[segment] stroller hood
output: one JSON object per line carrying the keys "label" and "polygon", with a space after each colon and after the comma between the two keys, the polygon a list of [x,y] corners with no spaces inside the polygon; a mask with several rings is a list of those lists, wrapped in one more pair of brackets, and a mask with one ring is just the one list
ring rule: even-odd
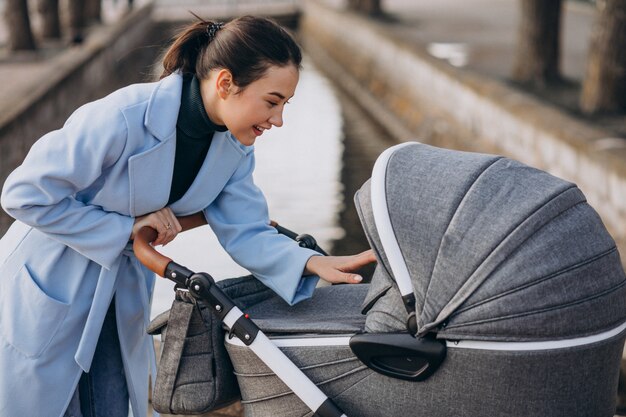
{"label": "stroller hood", "polygon": [[[504,157],[442,149],[411,142],[391,148],[383,165],[378,162],[373,175],[356,194],[355,201],[364,230],[379,260],[370,291],[379,292],[368,297],[374,302],[385,294],[385,281],[395,285],[399,269],[405,268],[414,295],[419,335],[437,331],[439,338],[503,341],[534,341],[564,339],[596,334],[623,324],[626,319],[626,297],[625,276],[615,244],[597,215],[576,185]],[[394,236],[404,267],[390,262],[390,246],[381,235],[382,227]],[[386,207],[389,223],[381,225],[372,205],[374,200]]]}

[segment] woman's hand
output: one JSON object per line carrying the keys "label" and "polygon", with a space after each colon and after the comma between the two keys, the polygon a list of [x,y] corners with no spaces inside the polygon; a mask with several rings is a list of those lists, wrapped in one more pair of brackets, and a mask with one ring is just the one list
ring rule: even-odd
{"label": "woman's hand", "polygon": [[182,228],[178,220],[170,208],[167,207],[144,216],[138,217],[135,220],[130,238],[132,240],[138,231],[145,226],[150,226],[158,232],[158,235],[156,239],[152,244],[154,246],[161,245],[165,245],[173,240],[182,229]]}
{"label": "woman's hand", "polygon": [[306,264],[305,273],[310,274],[315,274],[324,280],[331,283],[358,283],[362,281],[362,277],[351,272],[356,270],[368,264],[376,261],[373,251],[370,249],[359,254],[350,256],[312,256]]}

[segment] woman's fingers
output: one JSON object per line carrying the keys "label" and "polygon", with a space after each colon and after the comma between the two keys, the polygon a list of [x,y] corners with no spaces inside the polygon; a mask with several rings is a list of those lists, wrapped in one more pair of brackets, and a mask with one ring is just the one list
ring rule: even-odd
{"label": "woman's fingers", "polygon": [[[157,229],[159,232],[159,239],[153,243],[156,245],[161,244],[164,246],[173,240],[182,229],[178,220],[171,209],[167,207],[156,212],[160,220],[162,229],[161,229]],[[161,231],[162,230],[163,234],[161,239]]]}
{"label": "woman's fingers", "polygon": [[357,274],[344,272],[337,269],[328,271],[319,277],[333,284],[341,283],[356,284],[362,282],[362,277]]}
{"label": "woman's fingers", "polygon": [[377,261],[372,250],[368,250],[356,255],[335,257],[333,256],[312,256],[307,263],[306,268],[307,272],[316,274],[326,281],[333,283],[349,283],[354,284],[362,282],[362,277],[358,274],[352,272],[368,264]]}
{"label": "woman's fingers", "polygon": [[350,273],[343,273],[342,280],[342,282],[354,284],[362,282],[363,279],[361,275]]}
{"label": "woman's fingers", "polygon": [[131,237],[131,239],[134,238],[135,233],[144,226],[149,226],[157,231],[157,238],[152,243],[153,246],[161,245],[165,245],[172,241],[182,229],[180,223],[170,208],[167,207],[144,216],[136,218]]}
{"label": "woman's fingers", "polygon": [[371,263],[376,262],[376,258],[374,254],[373,250],[369,249],[369,250],[359,253],[359,254],[348,257],[345,271],[350,271],[358,269],[366,265]]}
{"label": "woman's fingers", "polygon": [[164,213],[160,210],[149,215],[150,220],[150,226],[157,230],[158,234],[157,238],[151,243],[155,246],[167,244],[168,239],[168,230],[171,229],[171,224],[168,228],[169,221]]}
{"label": "woman's fingers", "polygon": [[169,220],[171,227],[175,234],[177,234],[181,232],[182,231],[182,227],[178,219],[173,212],[169,207],[166,207],[166,208],[162,210],[165,210]]}

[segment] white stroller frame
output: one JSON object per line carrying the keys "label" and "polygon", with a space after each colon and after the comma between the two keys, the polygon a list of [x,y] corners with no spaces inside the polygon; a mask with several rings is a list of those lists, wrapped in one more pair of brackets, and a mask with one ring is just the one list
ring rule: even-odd
{"label": "white stroller frame", "polygon": [[[291,337],[270,339],[215,285],[210,275],[203,273],[197,274],[155,252],[148,243],[157,237],[151,228],[143,228],[135,241],[135,253],[140,260],[156,273],[188,288],[195,297],[203,300],[213,307],[213,312],[221,318],[229,333],[225,343],[236,346],[246,346],[259,357],[317,417],[341,417],[347,415],[310,380],[279,348],[301,346],[350,346],[355,354],[374,371],[400,379],[423,380],[433,374],[445,358],[447,349],[469,349],[493,351],[535,351],[563,349],[597,343],[622,334],[626,329],[626,323],[604,332],[590,336],[539,342],[511,342],[464,340],[436,340],[428,337],[429,328],[417,330],[415,314],[415,297],[409,273],[391,225],[385,195],[385,186],[387,166],[391,156],[398,150],[416,143],[405,143],[388,149],[378,158],[373,171],[371,183],[371,202],[377,230],[408,314],[407,332],[402,335],[404,341],[416,345],[394,350],[385,349],[395,343],[394,334],[364,334],[329,336],[314,338],[295,338]],[[157,257],[158,267],[151,266],[149,259]],[[382,345],[378,343],[377,336],[388,339]],[[431,353],[430,348],[434,344],[436,352]],[[427,344],[425,348],[421,346],[422,341]]]}
{"label": "white stroller frame", "polygon": [[[387,167],[390,158],[397,151],[407,146],[415,146],[415,141],[394,146],[381,153],[375,164],[371,179],[371,203],[377,231],[409,317],[406,336],[418,343],[428,333],[417,333],[417,327],[415,323],[415,297],[409,273],[392,227],[387,205],[385,186]],[[347,335],[312,337],[278,336],[269,340],[280,348],[323,346],[350,346],[355,355],[365,363],[372,370],[391,377],[415,381],[427,378],[434,373],[445,356],[445,351],[434,354],[440,356],[431,362],[427,360],[412,365],[408,362],[415,361],[411,354],[401,350],[394,354],[387,351],[383,353],[376,350],[381,347],[374,343],[361,349],[357,341],[364,336],[378,336],[374,335],[353,334]],[[615,328],[590,336],[548,341],[517,342],[468,340],[451,340],[439,341],[448,349],[467,349],[488,351],[519,352],[543,351],[576,347],[590,345],[610,339],[623,333],[626,329],[626,321]],[[306,404],[306,396],[300,394],[302,387],[310,386],[310,379],[301,373],[285,384]],[[240,339],[228,337],[224,340],[227,345],[242,347],[243,343]],[[406,359],[409,370],[399,372],[396,366]],[[385,359],[391,359],[391,369],[385,365]],[[389,337],[388,333],[379,336]]]}

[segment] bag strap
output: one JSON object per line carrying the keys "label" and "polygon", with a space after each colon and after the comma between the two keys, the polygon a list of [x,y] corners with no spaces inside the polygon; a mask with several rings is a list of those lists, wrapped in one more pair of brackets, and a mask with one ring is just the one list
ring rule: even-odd
{"label": "bag strap", "polygon": [[173,303],[170,312],[167,328],[167,332],[162,351],[155,384],[154,397],[155,408],[166,408],[168,413],[172,413],[171,404],[178,370],[190,321],[195,304],[186,302],[176,299]]}

